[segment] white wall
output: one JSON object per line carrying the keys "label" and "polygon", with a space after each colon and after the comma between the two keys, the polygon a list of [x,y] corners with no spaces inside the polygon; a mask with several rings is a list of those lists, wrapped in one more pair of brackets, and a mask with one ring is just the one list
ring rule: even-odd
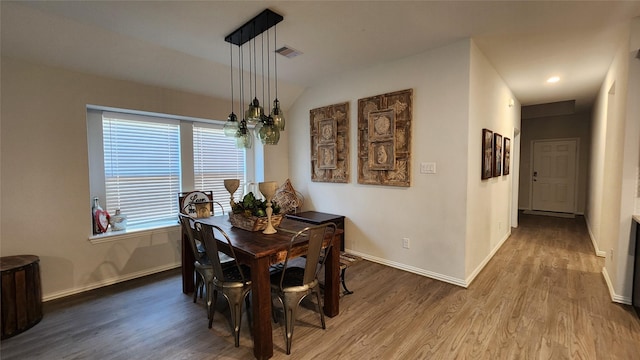
{"label": "white wall", "polygon": [[631,228],[635,226],[632,217],[636,210],[635,203],[638,188],[637,177],[640,165],[640,59],[636,58],[640,47],[640,18],[636,18],[632,23],[628,45],[624,47],[624,56],[628,62],[628,80],[625,107],[625,121],[623,127],[623,144],[621,161],[622,173],[621,179],[620,218],[618,224],[618,251],[612,262],[616,264],[617,280],[614,284],[615,293],[622,296],[625,302],[630,303],[632,291],[635,241],[635,231]]}
{"label": "white wall", "polygon": [[100,244],[91,244],[88,240],[91,230],[91,196],[89,188],[87,145],[86,104],[91,104],[203,118],[226,119],[229,103],[208,97],[38,65],[3,57],[1,65],[2,84],[1,114],[2,120],[1,147],[1,216],[0,251],[2,255],[33,254],[40,256],[44,300],[181,265],[178,228]]}
{"label": "white wall", "polygon": [[[469,82],[471,54],[471,40],[465,39],[449,45],[411,57],[327,79],[324,83],[307,89],[289,112],[289,140],[290,176],[295,187],[306,196],[305,208],[346,215],[346,248],[371,260],[463,286],[467,285],[466,247],[468,203],[467,184],[469,177],[480,183],[480,168],[476,161],[480,159],[480,144],[471,152],[477,141],[471,142],[469,119],[470,93]],[[410,88],[413,89],[412,154],[411,187],[405,188],[384,186],[362,185],[357,183],[357,99]],[[309,110],[346,101],[350,102],[350,181],[346,184],[311,182]],[[437,174],[428,175],[418,173],[420,162],[436,162]],[[509,201],[495,203],[496,213],[508,213]],[[410,238],[412,248],[403,250],[401,238]],[[485,235],[494,245],[501,238],[497,233]],[[505,134],[513,130],[512,125],[503,127]],[[477,139],[481,139],[481,131],[474,128]],[[475,153],[474,160],[469,161],[469,152]],[[503,225],[508,229],[507,217]],[[471,176],[469,171],[474,171],[476,176]],[[495,101],[492,94],[488,101]]]}
{"label": "white wall", "polygon": [[[514,130],[520,128],[520,105],[510,90],[488,60],[472,41],[471,46],[470,97],[468,140],[467,206],[466,227],[466,259],[465,274],[467,282],[471,282],[511,233],[511,219],[513,186],[512,175],[519,170],[517,164],[519,159],[514,156],[515,135]],[[510,174],[481,180],[482,128],[486,128],[511,139],[512,153]],[[513,106],[508,106],[513,98]]]}
{"label": "white wall", "polygon": [[595,104],[592,123],[591,171],[589,177],[589,199],[586,215],[589,231],[597,251],[604,252],[607,256],[603,273],[613,300],[624,303],[631,303],[634,238],[632,238],[632,216],[635,210],[635,199],[637,195],[637,177],[640,155],[640,126],[638,120],[640,113],[637,100],[640,95],[640,68],[635,57],[640,46],[640,18],[635,18],[632,23],[628,37],[621,39],[621,44],[603,83]]}

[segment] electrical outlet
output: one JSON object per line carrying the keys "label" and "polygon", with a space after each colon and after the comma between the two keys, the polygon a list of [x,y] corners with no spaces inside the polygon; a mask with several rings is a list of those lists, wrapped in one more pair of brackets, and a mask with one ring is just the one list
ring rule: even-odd
{"label": "electrical outlet", "polygon": [[408,249],[410,248],[410,239],[408,238],[404,238],[402,239],[403,243],[403,248]]}

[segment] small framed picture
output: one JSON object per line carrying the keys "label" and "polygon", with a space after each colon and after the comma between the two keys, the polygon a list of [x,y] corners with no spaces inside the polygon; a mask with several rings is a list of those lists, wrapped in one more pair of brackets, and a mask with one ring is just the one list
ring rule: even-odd
{"label": "small framed picture", "polygon": [[510,143],[511,143],[510,139],[505,137],[504,139],[503,160],[503,175],[508,175],[510,172]]}
{"label": "small framed picture", "polygon": [[493,172],[492,168],[493,164],[493,131],[486,129],[482,129],[482,172],[481,179],[487,179],[492,177]]}
{"label": "small framed picture", "polygon": [[318,145],[318,149],[317,156],[318,156],[317,163],[319,169],[337,169],[337,160],[336,147],[335,143],[330,145]]}
{"label": "small framed picture", "polygon": [[395,149],[393,141],[383,141],[381,142],[370,142],[368,152],[368,164],[370,170],[395,170]]}
{"label": "small framed picture", "polygon": [[377,111],[371,111],[368,116],[368,141],[378,141],[393,140],[395,129],[395,112],[393,108]]}
{"label": "small framed picture", "polygon": [[503,141],[502,137],[499,133],[494,133],[494,149],[493,176],[496,177],[502,175],[503,152],[502,154]]}
{"label": "small framed picture", "polygon": [[325,119],[319,121],[319,133],[318,142],[320,144],[336,144],[337,124],[336,120],[332,119]]}

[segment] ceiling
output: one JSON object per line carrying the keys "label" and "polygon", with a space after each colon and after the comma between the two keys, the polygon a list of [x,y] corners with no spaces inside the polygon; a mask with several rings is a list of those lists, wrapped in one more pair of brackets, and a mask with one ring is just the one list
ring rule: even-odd
{"label": "ceiling", "polygon": [[[640,15],[640,1],[294,1],[25,1],[15,2],[3,0],[1,4],[1,50],[3,55],[91,73],[230,99],[229,70],[229,45],[223,38],[267,7],[285,17],[277,27],[277,46],[287,45],[304,53],[292,59],[278,57],[279,96],[286,109],[305,88],[342,74],[421,53],[469,37],[473,39],[523,105],[530,105],[575,99],[577,110],[589,109],[631,19]],[[545,79],[555,75],[562,79],[556,84],[547,84]]]}

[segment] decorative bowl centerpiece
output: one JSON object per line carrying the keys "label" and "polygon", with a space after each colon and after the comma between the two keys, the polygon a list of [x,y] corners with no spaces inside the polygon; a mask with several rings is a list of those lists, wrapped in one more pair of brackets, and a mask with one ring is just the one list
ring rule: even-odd
{"label": "decorative bowl centerpiece", "polygon": [[[233,226],[249,231],[262,231],[267,229],[269,221],[267,215],[267,201],[256,198],[252,192],[248,192],[243,198],[241,202],[235,203],[229,216],[230,221]],[[278,227],[283,218],[283,216],[280,212],[280,208],[277,204],[272,202],[272,208],[271,223],[274,227]]]}

